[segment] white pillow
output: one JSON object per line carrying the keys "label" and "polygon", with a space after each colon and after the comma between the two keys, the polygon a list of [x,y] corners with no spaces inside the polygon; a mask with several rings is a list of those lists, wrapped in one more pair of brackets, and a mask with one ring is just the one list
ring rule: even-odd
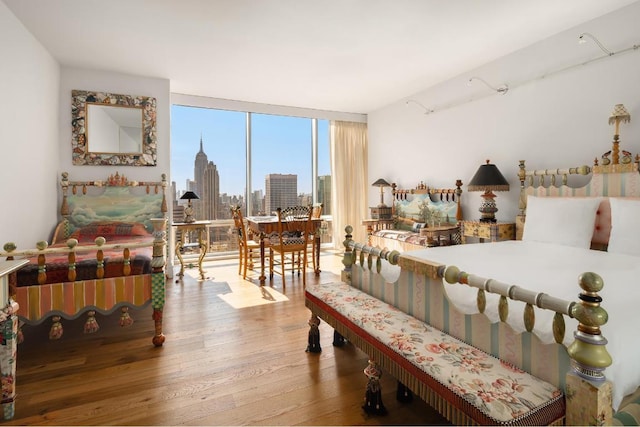
{"label": "white pillow", "polygon": [[537,197],[528,195],[525,222],[522,240],[542,242],[589,249],[595,226],[596,213],[602,198],[596,197]]}
{"label": "white pillow", "polygon": [[607,251],[613,253],[618,253],[637,256],[640,256],[640,200],[636,199],[610,198],[611,212],[611,232]]}

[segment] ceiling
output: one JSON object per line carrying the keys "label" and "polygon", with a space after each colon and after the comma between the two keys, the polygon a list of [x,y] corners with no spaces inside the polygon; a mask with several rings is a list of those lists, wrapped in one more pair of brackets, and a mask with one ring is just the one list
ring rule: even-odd
{"label": "ceiling", "polygon": [[172,92],[277,105],[356,113],[368,113],[548,37],[629,4],[636,0],[238,0],[1,0],[62,66],[105,70],[129,74],[170,79]]}

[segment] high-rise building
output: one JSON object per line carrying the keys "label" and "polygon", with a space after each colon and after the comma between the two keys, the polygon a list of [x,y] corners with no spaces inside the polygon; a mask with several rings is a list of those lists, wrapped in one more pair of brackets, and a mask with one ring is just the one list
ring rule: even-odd
{"label": "high-rise building", "polygon": [[209,220],[213,220],[218,218],[219,197],[219,175],[215,164],[209,161],[203,149],[203,141],[201,136],[200,143],[200,150],[196,155],[194,163],[194,179],[191,190],[195,192],[201,199],[193,201],[194,215],[196,219]]}
{"label": "high-rise building", "polygon": [[265,179],[265,213],[270,214],[278,208],[282,208],[298,205],[297,180],[297,174],[268,174]]}
{"label": "high-rise building", "polygon": [[325,175],[321,176],[318,176],[317,197],[318,202],[322,203],[323,207],[322,211],[323,215],[330,215],[332,206],[331,205],[331,175]]}
{"label": "high-rise building", "polygon": [[254,190],[251,195],[251,211],[250,209],[251,214],[258,215],[262,214],[262,215],[266,214],[264,203],[264,198],[262,190]]}

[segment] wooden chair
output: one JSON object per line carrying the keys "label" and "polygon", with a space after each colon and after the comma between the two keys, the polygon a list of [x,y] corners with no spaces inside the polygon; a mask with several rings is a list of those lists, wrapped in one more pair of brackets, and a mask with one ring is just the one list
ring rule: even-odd
{"label": "wooden chair", "polygon": [[289,269],[292,273],[302,271],[303,287],[306,286],[306,269],[308,261],[307,253],[311,237],[313,232],[311,219],[313,211],[311,206],[295,206],[282,209],[278,208],[277,212],[278,220],[278,225],[277,234],[270,236],[270,278],[276,273],[282,276],[284,290],[285,284],[285,272]]}
{"label": "wooden chair", "polygon": [[248,269],[253,269],[253,262],[255,258],[260,256],[260,243],[248,238],[247,228],[245,224],[241,209],[239,206],[232,206],[231,211],[237,233],[238,243],[238,248],[239,258],[238,256],[239,267],[238,274],[242,274],[244,279],[246,280]]}

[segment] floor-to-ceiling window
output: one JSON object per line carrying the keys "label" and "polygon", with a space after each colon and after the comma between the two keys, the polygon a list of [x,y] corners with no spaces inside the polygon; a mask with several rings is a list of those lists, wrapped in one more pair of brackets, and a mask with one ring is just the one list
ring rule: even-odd
{"label": "floor-to-ceiling window", "polygon": [[[271,214],[278,207],[322,203],[324,217],[330,222],[331,181],[330,177],[328,120],[177,105],[173,105],[171,124],[171,174],[174,187],[174,220],[180,221],[183,214],[183,204],[179,197],[186,191],[193,191],[201,198],[192,201],[196,219],[212,220],[212,224],[209,228],[210,253],[222,253],[237,250],[236,241],[232,231],[230,211],[231,206],[240,205],[247,215]],[[331,242],[331,237],[328,233],[323,236],[323,242]]]}

